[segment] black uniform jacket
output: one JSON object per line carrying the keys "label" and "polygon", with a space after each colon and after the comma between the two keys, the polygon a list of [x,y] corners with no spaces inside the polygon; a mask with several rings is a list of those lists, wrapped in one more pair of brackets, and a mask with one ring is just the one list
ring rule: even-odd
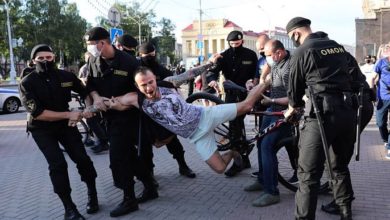
{"label": "black uniform jacket", "polygon": [[[26,109],[34,118],[40,115],[45,110],[49,110],[59,112],[69,111],[69,106],[68,104],[71,100],[71,91],[77,92],[83,97],[85,97],[87,93],[86,89],[76,75],[72,73],[62,70],[56,69],[49,73],[39,73],[34,71],[22,79],[19,85],[19,88],[22,102]],[[46,128],[58,125],[66,125],[67,127],[68,120],[63,120],[51,122],[47,121],[32,120],[32,122],[28,125],[30,130],[36,128]]]}
{"label": "black uniform jacket", "polygon": [[235,51],[231,48],[230,48],[221,53],[222,57],[218,61],[217,65],[212,69],[210,71],[215,73],[214,77],[209,79],[210,81],[218,79],[218,74],[221,70],[227,80],[230,80],[241,86],[245,87],[245,83],[250,79],[253,79],[255,75],[257,62],[257,56],[255,52],[245,47],[242,47]]}
{"label": "black uniform jacket", "polygon": [[[89,59],[89,63],[88,67],[89,73],[87,81],[87,86],[88,92],[95,91],[101,96],[109,98],[114,97],[120,96],[130,92],[135,92],[136,90],[133,74],[136,69],[139,65],[135,57],[130,55],[125,52],[115,49],[115,53],[114,58],[107,61],[100,57],[92,57]],[[134,108],[124,111],[109,110],[103,114],[108,117],[121,117],[127,114],[134,114],[138,115],[138,111]]]}
{"label": "black uniform jacket", "polygon": [[306,86],[313,86],[315,93],[337,93],[345,91],[351,91],[351,76],[348,63],[349,55],[347,51],[339,44],[335,41],[320,37],[320,36],[314,33],[308,36],[300,47],[295,50],[290,62],[291,66],[290,70],[289,91],[288,90],[289,104],[293,107],[303,107],[305,104],[302,98],[305,93]]}

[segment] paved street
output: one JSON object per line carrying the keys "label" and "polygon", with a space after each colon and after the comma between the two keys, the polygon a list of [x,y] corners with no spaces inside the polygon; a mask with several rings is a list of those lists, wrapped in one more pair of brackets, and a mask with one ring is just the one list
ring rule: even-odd
{"label": "paved street", "polygon": [[[189,179],[179,175],[177,165],[165,148],[155,149],[155,172],[160,185],[158,199],[139,205],[141,210],[117,219],[246,219],[292,219],[294,210],[294,194],[280,185],[281,200],[279,204],[264,208],[256,208],[251,206],[251,202],[260,194],[243,192],[243,187],[255,180],[249,176],[257,168],[256,149],[250,154],[253,168],[243,171],[238,177],[230,178],[213,173],[197,154],[192,145],[184,141],[187,159],[190,166],[197,174],[197,178]],[[63,219],[63,209],[59,199],[53,192],[45,159],[34,143],[32,138],[27,136],[25,130],[25,121],[26,113],[22,112],[10,115],[0,115],[0,219],[4,220],[55,219]],[[362,143],[361,162],[351,162],[351,172],[356,198],[353,204],[354,219],[368,220],[390,219],[390,161],[384,159],[384,148],[373,120],[362,135]],[[69,172],[73,189],[72,195],[81,213],[88,219],[110,219],[109,211],[123,199],[120,191],[113,186],[107,153],[96,155],[87,149],[98,172],[97,187],[101,208],[100,212],[94,215],[87,215],[85,209],[87,194],[85,185],[81,182],[74,164],[68,157]],[[340,219],[336,216],[332,216],[322,212],[317,208],[317,219]],[[330,196],[319,196],[318,208],[324,202],[330,201]],[[136,188],[137,193],[141,192],[142,188],[141,184],[137,181]],[[254,121],[248,118],[246,122],[253,126]]]}

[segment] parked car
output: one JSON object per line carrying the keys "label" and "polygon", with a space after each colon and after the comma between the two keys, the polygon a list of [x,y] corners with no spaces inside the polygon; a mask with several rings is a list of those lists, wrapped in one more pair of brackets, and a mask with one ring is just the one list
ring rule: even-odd
{"label": "parked car", "polygon": [[19,94],[19,91],[16,89],[8,89],[0,88],[0,110],[5,113],[14,113],[18,111],[20,106],[21,106],[21,102]]}

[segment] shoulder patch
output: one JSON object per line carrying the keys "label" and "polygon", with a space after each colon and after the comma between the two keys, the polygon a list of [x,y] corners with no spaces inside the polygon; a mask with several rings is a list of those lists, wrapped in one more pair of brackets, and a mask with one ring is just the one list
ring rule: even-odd
{"label": "shoulder patch", "polygon": [[336,47],[324,48],[320,49],[319,52],[322,56],[334,55],[335,54],[345,53],[345,49],[344,48],[340,46],[341,47]]}
{"label": "shoulder patch", "polygon": [[65,88],[66,87],[72,87],[73,86],[73,82],[62,82],[61,85],[61,87]]}
{"label": "shoulder patch", "polygon": [[114,75],[127,76],[128,76],[128,72],[126,71],[118,70],[114,70]]}
{"label": "shoulder patch", "polygon": [[36,104],[34,99],[30,99],[26,101],[27,110],[31,112],[35,111],[36,107]]}
{"label": "shoulder patch", "polygon": [[242,64],[245,65],[251,65],[253,62],[249,60],[250,61],[242,61]]}

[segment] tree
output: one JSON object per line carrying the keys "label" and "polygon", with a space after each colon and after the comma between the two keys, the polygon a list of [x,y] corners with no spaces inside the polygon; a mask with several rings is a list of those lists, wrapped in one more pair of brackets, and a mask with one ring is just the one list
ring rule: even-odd
{"label": "tree", "polygon": [[[122,16],[121,27],[124,31],[139,40],[139,24],[141,24],[141,36],[142,42],[152,41],[156,46],[158,57],[163,63],[166,63],[166,57],[169,57],[171,61],[175,61],[175,56],[174,52],[175,48],[175,37],[173,33],[175,28],[175,27],[171,20],[164,18],[157,22],[156,20],[156,16],[153,10],[150,10],[146,12],[141,12],[140,5],[138,2],[133,2],[130,4],[116,4],[116,6],[121,12]],[[157,35],[153,39],[153,33],[152,29],[156,31]],[[101,20],[100,24],[104,25],[106,23]]]}
{"label": "tree", "polygon": [[27,0],[25,5],[26,5],[23,16],[23,22],[24,26],[23,29],[26,35],[26,46],[30,51],[34,45],[41,43],[45,43],[52,46],[53,50],[57,53],[57,57],[62,52],[68,59],[64,61],[75,61],[79,59],[84,51],[83,40],[83,36],[87,28],[87,22],[79,14],[75,3],[68,4],[66,0]]}
{"label": "tree", "polygon": [[[0,35],[0,61],[4,58],[5,64],[4,62],[4,66],[0,66],[0,73],[4,79],[8,74],[9,70],[8,66],[9,52],[9,45],[7,25],[7,21],[5,3],[2,1],[0,1],[0,8],[2,8],[0,16],[0,27],[4,27],[0,30],[3,34]],[[19,18],[21,14],[21,10],[20,8],[22,4],[21,4],[20,0],[14,0],[12,1],[7,1],[9,6],[9,10],[10,10],[9,14],[11,25],[11,27],[12,37],[19,36],[17,31],[15,34],[16,27],[15,29],[13,25],[13,24],[17,24],[19,22]],[[16,50],[14,54],[18,54]]]}
{"label": "tree", "polygon": [[[68,4],[66,0],[12,0],[10,3],[10,14],[12,25],[12,34],[13,38],[17,38],[21,37],[23,40],[23,46],[14,48],[14,54],[24,60],[30,59],[30,52],[33,47],[38,44],[43,43],[50,45],[57,55],[57,61],[60,60],[59,54],[63,54],[65,64],[79,60],[85,50],[83,36],[87,29],[87,24],[86,20],[80,17],[77,7],[75,3]],[[0,56],[9,57],[8,40],[7,35],[1,35],[0,44]],[[5,16],[0,16],[0,23],[1,27],[6,27],[6,23]],[[2,33],[7,33],[5,28]],[[5,4],[1,1],[1,5]]]}
{"label": "tree", "polygon": [[124,32],[129,34],[136,38],[139,42],[139,23],[141,27],[141,36],[142,42],[149,41],[152,37],[152,29],[157,26],[155,20],[156,14],[151,10],[145,12],[141,12],[140,8],[140,4],[137,2],[132,2],[132,5],[116,4],[116,7],[121,11],[122,15],[121,27],[124,31]]}
{"label": "tree", "polygon": [[159,35],[156,40],[157,40],[158,46],[158,53],[160,56],[160,60],[165,60],[162,58],[169,57],[171,61],[176,62],[175,53],[174,54],[175,48],[175,36],[173,32],[175,28],[175,26],[170,19],[162,18],[158,23],[159,27],[161,28],[158,32]]}

